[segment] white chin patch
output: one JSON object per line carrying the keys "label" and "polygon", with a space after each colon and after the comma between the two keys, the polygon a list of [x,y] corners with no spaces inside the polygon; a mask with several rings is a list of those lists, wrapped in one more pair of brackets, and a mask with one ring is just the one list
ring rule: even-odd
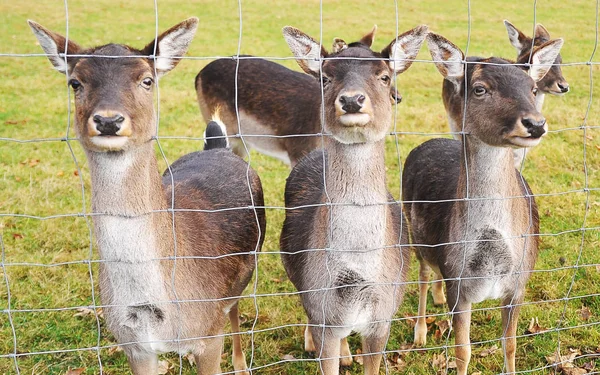
{"label": "white chin patch", "polygon": [[540,142],[541,140],[541,136],[540,138],[524,137],[511,137],[510,140],[513,146],[517,148],[525,148],[537,146]]}
{"label": "white chin patch", "polygon": [[117,151],[122,149],[128,141],[128,137],[122,136],[95,136],[90,138],[90,141],[95,145],[107,151]]}
{"label": "white chin patch", "polygon": [[355,113],[351,114],[345,114],[339,117],[339,122],[345,126],[363,126],[367,124],[370,120],[370,116],[368,114],[362,113]]}

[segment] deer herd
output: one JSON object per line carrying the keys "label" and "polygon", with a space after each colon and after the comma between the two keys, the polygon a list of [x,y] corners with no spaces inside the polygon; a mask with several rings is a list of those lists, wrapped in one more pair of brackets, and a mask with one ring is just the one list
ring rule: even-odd
{"label": "deer herd", "polygon": [[[199,374],[219,374],[226,315],[233,331],[233,366],[236,373],[250,374],[240,341],[238,300],[251,279],[265,236],[265,205],[259,176],[242,158],[251,148],[281,160],[292,167],[285,189],[285,218],[280,238],[281,260],[307,314],[304,348],[315,353],[322,374],[338,374],[340,365],[350,365],[353,361],[347,338],[353,331],[361,334],[364,374],[378,374],[393,320],[406,292],[411,251],[415,252],[420,265],[418,317],[414,329],[414,345],[424,346],[427,338],[426,307],[430,273],[436,274],[432,287],[434,304],[447,304],[455,337],[457,374],[466,375],[470,359],[471,304],[490,299],[501,301],[504,373],[515,373],[516,327],[528,277],[534,267],[538,251],[539,218],[533,192],[519,171],[526,149],[537,145],[548,129],[541,111],[545,94],[564,94],[570,89],[560,70],[562,39],[552,39],[543,25],[537,25],[531,38],[505,20],[510,42],[517,50],[517,60],[465,56],[459,47],[422,25],[398,35],[379,52],[372,49],[376,28],[353,44],[336,37],[331,52],[306,33],[292,27],[283,28],[283,36],[305,75],[261,58],[218,59],[203,67],[195,81],[198,103],[207,125],[204,149],[178,158],[161,176],[154,150],[157,128],[154,98],[156,82],[180,62],[195,35],[199,19],[191,17],[161,34],[140,50],[119,43],[86,48],[30,20],[29,25],[54,68],[66,75],[75,100],[75,132],[87,156],[92,184],[93,225],[100,257],[100,288],[107,326],[123,349],[134,375],[158,373],[158,354],[168,352],[193,353]],[[404,161],[401,203],[386,188],[385,141],[393,122],[394,105],[401,97],[394,85],[395,77],[409,69],[425,41],[443,79],[442,96],[453,138],[434,138],[413,149]]]}

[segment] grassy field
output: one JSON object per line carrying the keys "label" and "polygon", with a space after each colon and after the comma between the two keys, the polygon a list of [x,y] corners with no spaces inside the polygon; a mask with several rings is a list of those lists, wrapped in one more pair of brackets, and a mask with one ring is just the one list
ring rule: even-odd
{"label": "grassy field", "polygon": [[[422,23],[451,40],[472,55],[515,58],[501,20],[506,19],[531,35],[534,15],[556,37],[564,37],[563,72],[573,90],[566,97],[547,97],[544,112],[552,130],[540,145],[529,153],[523,172],[536,194],[541,216],[541,250],[535,273],[527,286],[526,305],[520,316],[517,369],[537,374],[555,373],[545,357],[560,349],[561,354],[579,353],[575,366],[597,361],[600,343],[600,94],[597,89],[598,69],[599,54],[595,52],[597,3],[590,0],[557,1],[521,1],[473,1],[449,0],[424,0],[415,2],[332,0],[322,3],[323,41],[327,47],[334,36],[356,41],[376,23],[379,29],[373,48],[382,49],[397,34]],[[85,374],[129,374],[125,356],[118,350],[101,317],[76,309],[81,306],[100,305],[97,283],[97,255],[89,224],[90,179],[85,157],[70,128],[69,95],[64,76],[54,71],[44,56],[1,56],[0,64],[0,186],[0,374],[66,374],[70,368]],[[242,32],[240,53],[274,57],[291,57],[280,28],[291,24],[316,37],[320,34],[321,5],[318,0],[284,1],[242,0],[241,5],[236,1],[196,1],[158,0],[159,27],[161,31],[190,16],[201,17],[198,32],[187,58],[160,82],[160,142],[168,161],[202,147],[203,123],[195,101],[194,76],[213,57],[237,54],[240,25]],[[250,365],[260,374],[317,374],[318,366],[303,350],[304,312],[285,273],[279,258],[279,234],[284,216],[283,189],[289,168],[273,159],[253,152],[249,161],[262,177],[268,211],[268,228],[263,251],[258,260],[256,290],[250,287],[245,293],[258,296],[241,302],[243,342]],[[387,143],[388,185],[394,197],[400,198],[400,164],[411,149],[430,137],[443,136],[448,130],[440,93],[442,78],[431,63],[416,63],[396,82],[404,100],[397,108],[394,130]],[[117,41],[141,48],[156,35],[154,1],[68,0],[69,36],[85,47]],[[0,6],[0,54],[38,54],[42,52],[25,21],[30,18],[55,31],[66,32],[66,9],[63,1],[1,1]],[[493,302],[477,305],[472,324],[473,358],[469,372],[501,373],[503,359],[500,341],[500,315]],[[434,374],[442,371],[438,355],[452,356],[452,335],[435,335],[437,324],[448,318],[443,307],[427,309],[436,315],[425,350],[389,354],[386,369],[389,373]],[[394,323],[387,348],[392,351],[409,349],[412,338],[411,316],[417,313],[417,285],[411,284]],[[172,374],[181,372],[178,355],[164,356]],[[526,335],[531,318],[549,331]],[[223,371],[232,371],[230,354],[223,355]],[[356,362],[345,374],[362,374],[362,366]],[[359,348],[360,338],[354,335],[349,339],[353,351]],[[193,374],[195,369],[184,361],[181,373]],[[417,280],[416,262],[413,258],[411,280]],[[299,70],[291,59],[281,63]],[[418,58],[430,59],[425,47]],[[230,339],[226,339],[225,353],[230,353]]]}

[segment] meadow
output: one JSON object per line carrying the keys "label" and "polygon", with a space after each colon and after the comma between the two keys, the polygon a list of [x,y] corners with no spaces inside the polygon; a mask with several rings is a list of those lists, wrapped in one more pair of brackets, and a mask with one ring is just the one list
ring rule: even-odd
{"label": "meadow", "polygon": [[[25,21],[30,18],[59,33],[67,34],[84,47],[116,41],[141,48],[159,32],[193,15],[200,18],[199,29],[185,60],[160,81],[158,94],[159,124],[156,152],[161,168],[185,154],[202,148],[204,126],[194,91],[194,78],[200,69],[215,58],[245,53],[272,59],[300,71],[281,35],[282,26],[292,25],[322,40],[327,49],[335,36],[352,42],[378,25],[374,49],[383,48],[398,34],[422,23],[454,42],[470,55],[516,58],[502,22],[505,18],[530,36],[535,22],[542,23],[554,37],[564,37],[563,72],[572,90],[563,97],[546,97],[544,112],[550,127],[549,135],[527,157],[522,171],[536,195],[541,219],[541,247],[536,269],[529,282],[518,328],[517,370],[530,374],[569,373],[598,373],[600,350],[600,115],[598,32],[598,3],[590,0],[503,1],[423,0],[418,2],[285,0],[197,1],[164,0],[148,1],[96,0],[41,1],[24,0],[0,2],[0,135],[0,374],[99,374],[129,374],[126,358],[103,323],[97,280],[98,256],[91,229],[90,178],[83,152],[71,128],[73,101],[64,76],[53,70]],[[263,180],[268,227],[257,270],[241,302],[243,344],[249,366],[258,374],[318,374],[318,364],[303,349],[304,312],[279,260],[279,234],[284,217],[283,190],[289,167],[270,157],[252,152],[248,160]],[[441,78],[424,45],[415,64],[395,82],[404,99],[397,107],[387,143],[388,186],[394,197],[400,200],[401,164],[412,148],[431,137],[450,137],[441,97]],[[409,287],[390,333],[384,370],[391,374],[425,374],[452,373],[453,337],[445,327],[447,307],[433,307],[430,296],[428,311],[433,314],[427,347],[415,350],[411,347],[414,318],[418,305],[417,263],[413,256]],[[502,373],[501,320],[495,301],[475,305],[472,327],[473,357],[469,373]],[[162,356],[165,374],[195,374],[187,360],[176,355]],[[553,367],[550,357],[557,351],[581,371]],[[230,338],[226,338],[222,369],[231,372]],[[362,366],[357,362],[343,374],[362,374]],[[349,337],[353,354],[360,346],[359,336]]]}

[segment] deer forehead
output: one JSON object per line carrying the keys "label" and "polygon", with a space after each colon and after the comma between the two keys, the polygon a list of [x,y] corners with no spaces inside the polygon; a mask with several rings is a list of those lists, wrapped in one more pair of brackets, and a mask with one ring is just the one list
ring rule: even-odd
{"label": "deer forehead", "polygon": [[336,78],[343,78],[350,73],[354,73],[365,78],[378,75],[384,72],[390,72],[390,68],[382,59],[380,55],[375,53],[366,47],[352,47],[344,50],[337,54],[332,56],[323,63],[323,72]]}
{"label": "deer forehead", "polygon": [[78,58],[73,66],[71,74],[77,78],[83,80],[87,83],[101,84],[106,83],[113,85],[116,83],[122,84],[132,80],[137,80],[146,75],[154,76],[153,70],[150,62],[147,58],[141,57],[141,52],[124,45],[111,44],[93,49],[84,53],[84,57]]}
{"label": "deer forehead", "polygon": [[469,67],[468,72],[468,85],[471,87],[478,83],[482,83],[492,89],[497,90],[502,94],[514,93],[522,91],[529,93],[533,88],[535,84],[532,78],[520,68],[510,65],[506,62],[502,62],[491,60],[485,60],[491,64],[474,64]]}

